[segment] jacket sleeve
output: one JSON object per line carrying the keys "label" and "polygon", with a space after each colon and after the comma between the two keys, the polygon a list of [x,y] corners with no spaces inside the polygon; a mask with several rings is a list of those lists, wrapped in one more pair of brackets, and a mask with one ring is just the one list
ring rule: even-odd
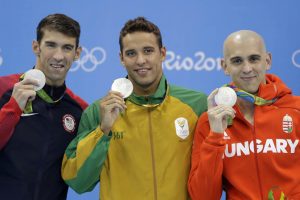
{"label": "jacket sleeve", "polygon": [[214,200],[220,200],[222,193],[222,183],[223,161],[222,157],[225,149],[225,142],[223,138],[223,134],[214,133],[210,131],[209,125],[206,112],[199,119],[196,128],[194,138],[193,148],[192,153],[192,161],[190,174],[188,183],[188,187],[190,195],[193,200],[201,200],[205,199]]}
{"label": "jacket sleeve", "polygon": [[81,118],[77,136],[68,146],[65,152],[62,165],[62,176],[66,183],[79,194],[84,192],[91,191],[99,181],[101,169],[106,159],[110,142],[111,137],[104,134],[101,130],[99,124],[99,108],[98,103],[94,103],[85,110]]}
{"label": "jacket sleeve", "polygon": [[13,97],[11,97],[8,102],[4,104],[0,110],[0,150],[4,148],[4,147],[11,137],[13,133],[15,127],[19,121],[22,113],[22,111],[19,107],[17,103]]}

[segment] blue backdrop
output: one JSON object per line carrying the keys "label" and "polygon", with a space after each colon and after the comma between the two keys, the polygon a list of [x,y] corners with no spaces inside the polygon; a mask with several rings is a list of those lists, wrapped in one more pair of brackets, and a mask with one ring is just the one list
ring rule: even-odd
{"label": "blue backdrop", "polygon": [[[215,88],[228,82],[229,78],[224,76],[221,70],[219,61],[222,56],[222,49],[223,41],[229,33],[242,29],[251,29],[258,32],[264,37],[268,50],[273,54],[273,63],[270,72],[279,75],[293,90],[295,94],[300,95],[299,74],[300,76],[300,31],[298,27],[300,23],[299,1],[295,0],[284,1],[274,0],[188,0],[184,1],[170,0],[153,0],[149,1],[137,0],[88,0],[84,1],[74,0],[28,0],[24,1],[10,0],[0,0],[0,75],[24,72],[33,66],[35,62],[35,57],[31,49],[32,40],[35,39],[35,29],[39,21],[46,15],[59,12],[67,14],[80,22],[82,29],[81,44],[84,48],[81,59],[73,65],[67,79],[67,85],[74,91],[90,103],[107,93],[113,80],[126,75],[125,69],[121,66],[118,55],[119,49],[118,42],[119,32],[126,20],[140,16],[144,16],[158,25],[162,32],[164,44],[168,51],[166,60],[164,64],[164,70],[169,82],[204,92],[208,94]],[[99,188],[97,185],[92,192],[77,196],[71,189],[68,195],[68,200],[89,200],[98,199]]]}

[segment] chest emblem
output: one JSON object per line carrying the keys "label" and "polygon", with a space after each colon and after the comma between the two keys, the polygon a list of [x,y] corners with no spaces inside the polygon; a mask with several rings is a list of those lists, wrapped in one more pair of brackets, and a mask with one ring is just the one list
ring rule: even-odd
{"label": "chest emblem", "polygon": [[227,140],[232,139],[230,137],[226,132],[225,130],[224,133],[223,139]]}
{"label": "chest emblem", "polygon": [[293,130],[293,121],[292,117],[287,114],[283,117],[282,124],[282,126],[283,132],[287,133],[291,133]]}
{"label": "chest emblem", "polygon": [[281,188],[277,186],[275,186],[271,188],[268,193],[268,200],[281,200],[290,199],[286,196],[285,195]]}
{"label": "chest emblem", "polygon": [[177,136],[181,138],[182,139],[186,139],[189,135],[189,128],[187,119],[180,117],[175,120],[175,127]]}
{"label": "chest emblem", "polygon": [[73,133],[75,129],[76,124],[75,119],[72,115],[68,114],[67,114],[63,116],[62,120],[64,129],[68,132]]}

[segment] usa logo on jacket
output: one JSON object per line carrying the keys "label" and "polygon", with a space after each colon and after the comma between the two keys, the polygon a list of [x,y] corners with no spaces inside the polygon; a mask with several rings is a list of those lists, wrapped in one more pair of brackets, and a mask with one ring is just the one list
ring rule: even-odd
{"label": "usa logo on jacket", "polygon": [[75,125],[76,125],[75,119],[72,115],[68,114],[67,114],[63,116],[62,120],[64,129],[68,132],[73,133],[75,129]]}

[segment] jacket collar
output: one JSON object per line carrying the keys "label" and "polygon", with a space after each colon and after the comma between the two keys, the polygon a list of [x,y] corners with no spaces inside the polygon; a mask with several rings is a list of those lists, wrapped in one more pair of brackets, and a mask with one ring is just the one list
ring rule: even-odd
{"label": "jacket collar", "polygon": [[159,85],[154,94],[147,96],[139,96],[133,93],[126,99],[136,104],[145,107],[155,107],[161,104],[165,98],[165,97],[168,92],[168,84],[164,75],[162,75]]}
{"label": "jacket collar", "polygon": [[260,84],[259,88],[258,95],[259,96],[265,99],[268,99],[279,98],[287,94],[291,94],[291,90],[285,85],[279,77],[273,74],[267,74],[266,77],[266,84]]}
{"label": "jacket collar", "polygon": [[51,86],[47,84],[46,83],[44,87],[43,88],[43,89],[54,101],[57,100],[61,99],[64,95],[66,91],[66,86],[64,81],[64,84],[60,86],[56,87],[57,86]]}

